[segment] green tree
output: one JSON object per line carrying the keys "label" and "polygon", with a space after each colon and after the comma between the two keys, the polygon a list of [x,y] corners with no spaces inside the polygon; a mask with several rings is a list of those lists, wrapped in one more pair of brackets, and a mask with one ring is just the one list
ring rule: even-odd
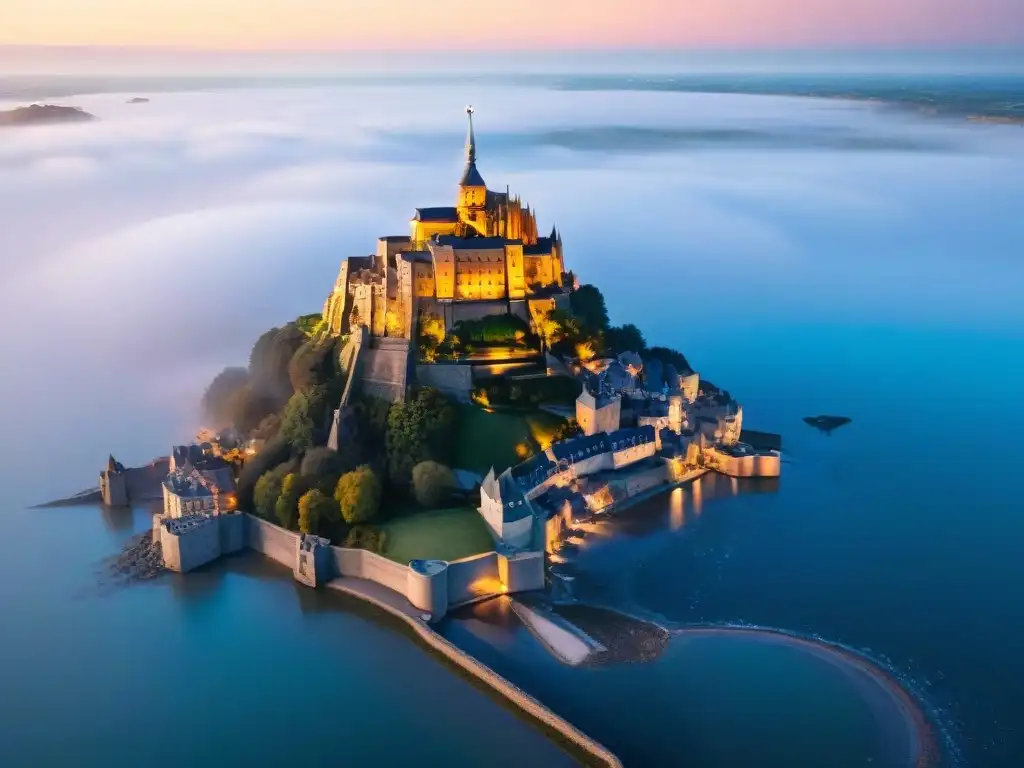
{"label": "green tree", "polygon": [[665,347],[656,346],[649,348],[644,356],[647,359],[654,359],[659,361],[665,365],[671,365],[675,367],[679,373],[683,373],[692,370],[685,356],[680,351]]}
{"label": "green tree", "polygon": [[246,388],[249,378],[247,369],[238,367],[229,367],[220,372],[213,380],[204,393],[201,404],[204,417],[209,422],[209,426],[216,430],[229,426],[236,426],[234,409],[232,404],[237,392]]}
{"label": "green tree", "polygon": [[328,435],[330,414],[326,387],[315,386],[294,393],[285,407],[282,417],[280,435],[287,440],[296,454],[304,453],[311,447],[325,443]]}
{"label": "green tree", "polygon": [[584,284],[570,294],[570,304],[573,314],[578,317],[583,328],[592,333],[605,332],[609,327],[609,320],[605,300],[599,289],[595,285]]}
{"label": "green tree", "polygon": [[300,497],[298,504],[298,528],[300,532],[306,534],[315,533],[319,528],[321,521],[327,521],[337,517],[338,507],[334,499],[317,489],[311,489]]}
{"label": "green tree", "polygon": [[288,530],[295,530],[298,520],[298,501],[310,488],[309,480],[293,472],[284,476],[280,495],[275,506],[275,515],[280,525]]}
{"label": "green tree", "polygon": [[288,373],[291,386],[295,392],[314,386],[322,386],[328,384],[335,374],[335,366],[332,358],[335,351],[335,339],[321,340],[309,339],[297,349],[288,365]]}
{"label": "green tree", "polygon": [[578,436],[582,435],[582,431],[578,423],[575,418],[570,418],[558,426],[555,430],[551,438],[552,442],[556,442]]}
{"label": "green tree", "polygon": [[426,460],[415,465],[412,472],[412,480],[414,497],[421,506],[428,508],[435,508],[449,500],[456,486],[456,478],[451,468],[436,461]]}
{"label": "green tree", "polygon": [[291,456],[291,448],[289,443],[279,436],[268,441],[257,455],[247,461],[240,472],[236,485],[236,491],[239,508],[246,510],[253,510],[253,497],[256,484],[260,477],[268,471],[288,461]]}
{"label": "green tree", "polygon": [[388,412],[386,443],[387,470],[390,481],[397,486],[407,487],[411,480],[412,469],[416,464],[429,459],[446,462],[450,461],[453,447],[451,438],[456,422],[457,412],[453,405],[437,390],[424,387],[403,403],[395,403]]}
{"label": "green tree", "polygon": [[344,541],[344,547],[352,549],[363,549],[383,555],[386,545],[386,533],[372,526],[362,525],[350,528]]}
{"label": "green tree", "polygon": [[270,470],[262,475],[256,483],[253,498],[253,504],[256,514],[263,519],[270,520],[276,519],[276,504],[281,495],[284,479],[293,469],[288,462]]}
{"label": "green tree", "polygon": [[621,326],[609,328],[605,334],[606,347],[617,354],[628,351],[643,353],[647,348],[642,332],[634,324],[625,324]]}
{"label": "green tree", "polygon": [[250,383],[254,392],[270,398],[280,406],[284,404],[292,394],[293,390],[289,377],[289,364],[296,351],[306,340],[306,336],[296,324],[291,323],[281,328],[273,328],[262,334],[255,344],[250,355],[249,366]]}
{"label": "green tree", "polygon": [[316,447],[309,450],[303,458],[300,469],[301,475],[309,479],[314,487],[329,495],[333,493],[338,480],[344,472],[353,468],[353,466],[346,467],[343,462],[343,456],[337,452],[325,447]]}
{"label": "green tree", "polygon": [[251,383],[235,391],[231,396],[229,406],[231,422],[241,434],[252,434],[266,418],[272,415],[279,409],[280,405],[278,400],[268,395],[262,394],[254,388]]}
{"label": "green tree", "polygon": [[343,475],[339,480],[335,490],[335,496],[342,518],[349,524],[365,523],[373,519],[379,511],[382,494],[381,483],[377,476],[368,465],[363,465]]}

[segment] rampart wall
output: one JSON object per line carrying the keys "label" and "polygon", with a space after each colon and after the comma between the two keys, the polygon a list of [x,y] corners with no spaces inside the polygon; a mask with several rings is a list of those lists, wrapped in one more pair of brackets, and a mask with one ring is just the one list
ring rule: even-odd
{"label": "rampart wall", "polygon": [[448,588],[447,589],[449,605],[452,607],[472,601],[500,590],[498,556],[494,551],[449,563],[447,571]]}
{"label": "rampart wall", "polygon": [[247,546],[252,549],[261,553],[281,564],[293,569],[296,562],[299,543],[301,538],[299,534],[288,531],[252,515],[247,515]]}
{"label": "rampart wall", "polygon": [[473,369],[469,364],[431,364],[415,366],[415,372],[416,382],[419,386],[432,387],[463,402],[468,401],[473,385]]}
{"label": "rampart wall", "polygon": [[408,579],[408,567],[366,550],[332,547],[338,575],[366,579],[381,584],[402,595],[407,597]]}

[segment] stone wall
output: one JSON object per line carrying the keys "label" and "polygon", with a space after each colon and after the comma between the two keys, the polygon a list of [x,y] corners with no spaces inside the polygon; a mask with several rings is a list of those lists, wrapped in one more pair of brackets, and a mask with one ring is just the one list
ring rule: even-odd
{"label": "stone wall", "polygon": [[399,402],[404,400],[407,383],[409,363],[409,341],[398,339],[375,339],[371,348],[364,348],[361,353],[361,362],[359,373],[359,388],[364,394],[392,402]]}
{"label": "stone wall", "polygon": [[[169,519],[161,517],[159,530],[165,567],[171,570],[185,573],[217,559],[221,554],[218,522],[216,517],[202,516]],[[176,527],[175,531],[170,530],[171,525]]]}
{"label": "stone wall", "polygon": [[511,593],[543,589],[545,585],[545,556],[543,552],[537,551],[525,551],[507,554],[498,554],[497,559],[498,563],[499,577],[507,592]]}
{"label": "stone wall", "polygon": [[231,554],[239,551],[247,546],[247,525],[246,516],[240,513],[222,514],[217,517],[220,548],[221,554]]}
{"label": "stone wall", "polygon": [[247,515],[247,545],[251,548],[284,565],[291,569],[295,564],[300,538],[299,534],[291,532],[251,515]]}
{"label": "stone wall", "polygon": [[614,494],[617,499],[621,496],[628,498],[644,493],[654,488],[671,482],[671,466],[666,462],[659,462],[649,467],[630,472],[626,472],[612,477],[609,484],[616,490]]}
{"label": "stone wall", "polygon": [[407,596],[408,578],[408,567],[366,550],[330,547],[334,554],[335,564],[339,575],[366,579],[383,585],[404,596]]}
{"label": "stone wall", "polygon": [[449,605],[453,607],[479,598],[500,591],[500,584],[497,555],[494,551],[448,563],[447,573],[448,586],[447,590]]}
{"label": "stone wall", "polygon": [[425,364],[415,366],[415,374],[416,382],[419,386],[436,388],[447,395],[464,402],[468,402],[473,385],[473,371],[472,366],[465,364]]}

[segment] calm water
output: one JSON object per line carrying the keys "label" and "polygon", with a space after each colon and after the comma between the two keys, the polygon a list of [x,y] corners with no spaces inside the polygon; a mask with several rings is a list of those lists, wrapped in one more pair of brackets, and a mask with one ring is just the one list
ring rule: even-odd
{"label": "calm water", "polygon": [[[605,290],[613,322],[637,322],[652,342],[682,348],[696,368],[744,402],[748,426],[783,433],[788,462],[777,488],[707,478],[696,488],[654,501],[605,526],[578,554],[580,596],[677,621],[742,621],[821,635],[885,657],[923,693],[969,765],[1014,768],[1023,763],[1024,668],[1016,652],[1024,625],[1024,535],[1014,443],[1024,424],[1014,396],[1024,388],[1024,218],[1024,130],[970,125],[841,101],[637,90],[559,90],[536,85],[313,85],[159,93],[139,108],[113,90],[72,100],[103,118],[92,125],[12,133],[0,148],[0,211],[10,248],[0,249],[1,358],[10,362],[0,383],[0,670],[8,711],[0,721],[0,762],[7,764],[210,762],[227,754],[253,764],[281,764],[299,751],[315,764],[347,752],[363,764],[452,763],[502,759],[558,765],[560,756],[540,736],[426,656],[404,636],[335,600],[306,593],[256,558],[239,558],[200,575],[124,590],[98,590],[95,566],[147,520],[85,508],[29,511],[27,505],[88,487],[111,449],[126,464],[145,462],[195,433],[197,396],[218,369],[245,361],[251,342],[267,327],[320,307],[343,255],[369,252],[377,235],[403,232],[411,207],[449,202],[459,173],[464,103],[477,105],[481,172],[496,188],[507,182],[565,235],[568,265]],[[635,764],[760,764],[814,767],[875,755],[874,730],[856,697],[828,669],[775,649],[708,641],[675,647],[654,664],[590,671],[560,667],[495,608],[447,622],[444,631]],[[827,438],[799,421],[818,412],[850,416],[852,423]],[[187,715],[188,727],[169,740],[157,732],[164,714]]]}
{"label": "calm water", "polygon": [[0,603],[4,610],[0,663],[6,714],[0,721],[0,763],[9,766],[104,765],[288,765],[300,759],[316,766],[336,763],[398,765],[574,764],[543,736],[493,700],[453,674],[393,626],[346,601],[297,587],[288,571],[250,552],[199,572],[130,588],[97,586],[97,564],[132,534],[150,525],[147,512],[111,512],[85,507],[72,509],[5,510],[0,522],[0,550],[5,578],[0,583]]}
{"label": "calm water", "polygon": [[[576,557],[575,596],[673,622],[747,622],[815,634],[859,648],[887,662],[923,695],[953,748],[967,765],[1018,766],[1024,749],[1017,727],[1024,694],[1003,681],[1024,679],[1024,666],[1013,639],[1024,630],[1022,602],[1024,526],[1013,472],[999,458],[988,430],[960,429],[955,423],[986,423],[1005,392],[1024,386],[1020,340],[884,329],[790,329],[787,344],[774,349],[818,350],[812,367],[802,353],[763,362],[770,370],[730,371],[735,393],[749,391],[750,423],[782,431],[789,459],[779,484],[707,476],[692,487],[649,502],[597,527]],[[871,721],[848,686],[813,660],[741,640],[675,648],[655,663],[626,670],[572,670],[535,659],[545,653],[520,629],[521,656],[513,657],[486,629],[486,615],[450,621],[446,632],[638,765],[697,753],[697,765],[862,765],[875,754]],[[853,422],[827,437],[801,423],[799,418],[822,410],[852,416]],[[946,370],[964,371],[969,398],[950,404]],[[873,385],[860,369],[868,360],[885,361],[888,380]],[[736,337],[723,348],[761,362],[756,349]],[[1024,426],[1020,413],[1009,409],[1002,424],[1011,435]],[[950,340],[942,355],[933,354],[942,339]],[[730,728],[743,739],[724,738]]]}

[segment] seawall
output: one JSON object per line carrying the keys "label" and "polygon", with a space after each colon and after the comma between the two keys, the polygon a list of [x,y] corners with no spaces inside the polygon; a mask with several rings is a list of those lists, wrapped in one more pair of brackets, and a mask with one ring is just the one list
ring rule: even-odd
{"label": "seawall", "polygon": [[[587,756],[590,764],[618,768],[622,764],[615,755],[539,702],[433,631],[421,613],[425,608],[414,603],[421,592],[410,587],[417,579],[410,579],[410,568],[367,551],[330,546],[331,557],[335,578],[326,582],[327,587],[358,598],[402,620],[429,646],[467,673],[488,686]],[[438,577],[445,579],[445,591],[452,607],[503,593],[501,586],[499,554],[492,552],[449,563],[438,572]],[[289,568],[294,568],[302,536],[246,513],[246,546]]]}
{"label": "seawall", "polygon": [[328,587],[359,598],[372,604],[405,622],[429,646],[466,672],[490,687],[523,710],[527,714],[555,732],[575,747],[592,758],[592,764],[620,768],[623,764],[612,752],[513,684],[436,633],[424,622],[372,595],[346,585],[343,578],[329,582]]}

